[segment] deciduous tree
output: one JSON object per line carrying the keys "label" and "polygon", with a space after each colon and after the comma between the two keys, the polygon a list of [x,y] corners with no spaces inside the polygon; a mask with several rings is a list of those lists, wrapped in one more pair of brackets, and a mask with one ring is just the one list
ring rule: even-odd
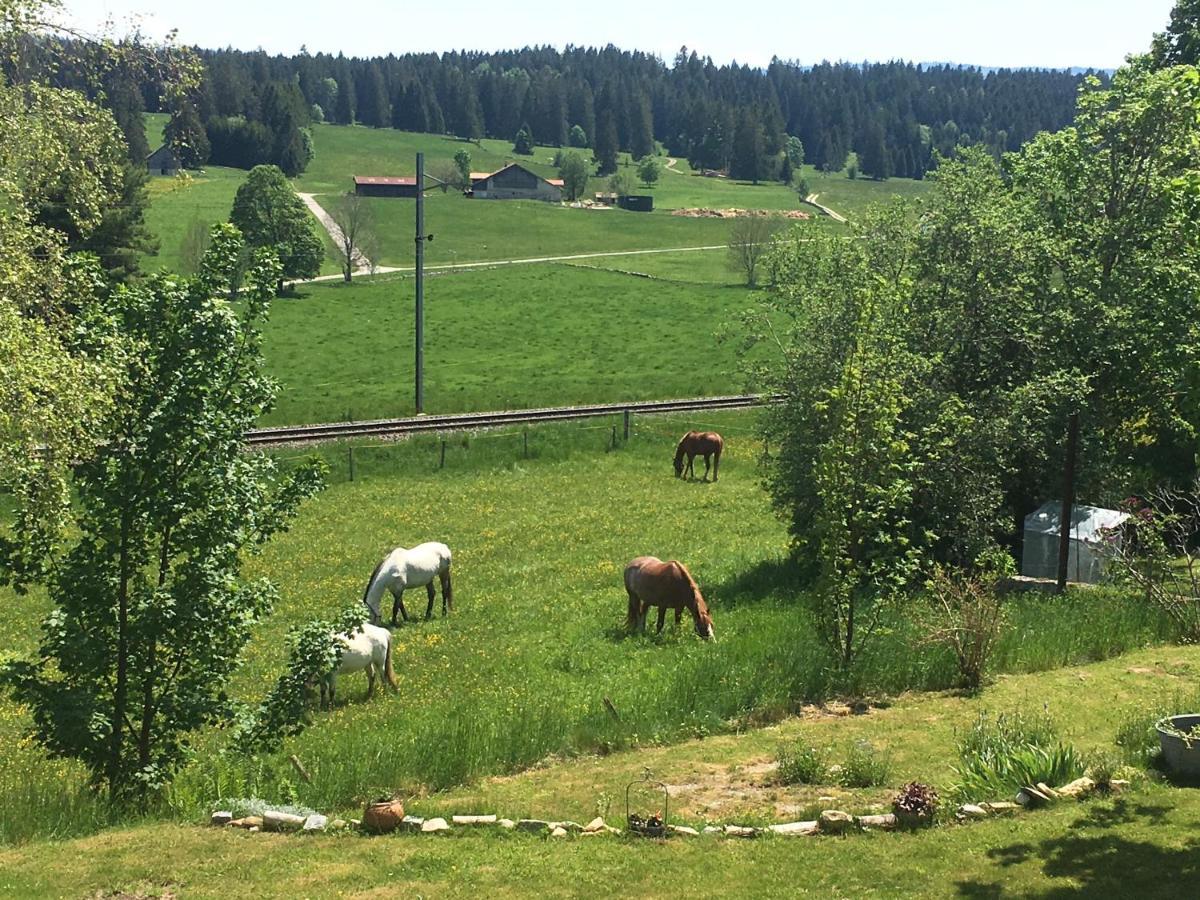
{"label": "deciduous tree", "polygon": [[580,153],[573,151],[568,151],[563,156],[558,176],[563,180],[568,200],[573,202],[585,194],[589,175],[589,166]]}
{"label": "deciduous tree", "polygon": [[318,274],[325,253],[323,244],[315,229],[315,222],[279,167],[260,165],[251,170],[246,180],[237,191],[229,220],[242,232],[248,247],[272,249],[278,256],[281,266],[278,288],[282,292],[284,280],[313,278]]}

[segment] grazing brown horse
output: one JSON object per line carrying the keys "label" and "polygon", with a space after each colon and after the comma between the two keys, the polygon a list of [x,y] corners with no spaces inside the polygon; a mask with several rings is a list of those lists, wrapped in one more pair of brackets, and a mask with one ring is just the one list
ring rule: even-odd
{"label": "grazing brown horse", "polygon": [[712,460],[713,483],[717,480],[719,464],[724,444],[723,439],[718,433],[689,431],[680,441],[677,447],[674,462],[676,477],[682,477],[685,469],[683,456],[687,456],[686,469],[689,477],[694,478],[693,459],[698,455],[703,456],[705,464],[704,480],[707,480],[710,466],[710,456]]}
{"label": "grazing brown horse", "polygon": [[676,627],[680,623],[683,609],[687,608],[692,614],[697,635],[707,640],[714,637],[713,623],[699,589],[686,567],[674,560],[664,562],[655,557],[644,556],[633,559],[625,568],[624,579],[628,595],[628,625],[630,629],[645,630],[647,612],[650,606],[659,606],[657,632],[661,633],[664,625],[667,608],[674,608]]}

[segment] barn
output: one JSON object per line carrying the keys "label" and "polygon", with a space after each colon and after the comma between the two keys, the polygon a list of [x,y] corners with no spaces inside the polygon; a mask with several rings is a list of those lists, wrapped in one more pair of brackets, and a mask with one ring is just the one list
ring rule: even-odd
{"label": "barn", "polygon": [[172,149],[167,145],[163,145],[147,157],[146,164],[150,175],[175,176],[182,168],[180,161]]}
{"label": "barn", "polygon": [[407,198],[415,199],[417,195],[416,177],[398,177],[354,176],[355,194],[361,196],[374,197]]}
{"label": "barn", "polygon": [[562,179],[545,179],[516,163],[511,163],[492,173],[471,173],[471,196],[478,199],[529,199],[550,202],[561,202],[563,183]]}

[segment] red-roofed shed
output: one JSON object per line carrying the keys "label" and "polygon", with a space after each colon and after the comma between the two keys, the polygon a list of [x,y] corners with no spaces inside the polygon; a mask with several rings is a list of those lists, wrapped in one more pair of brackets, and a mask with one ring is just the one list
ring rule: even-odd
{"label": "red-roofed shed", "polygon": [[384,197],[417,198],[416,177],[354,176],[355,193],[361,196],[378,197]]}

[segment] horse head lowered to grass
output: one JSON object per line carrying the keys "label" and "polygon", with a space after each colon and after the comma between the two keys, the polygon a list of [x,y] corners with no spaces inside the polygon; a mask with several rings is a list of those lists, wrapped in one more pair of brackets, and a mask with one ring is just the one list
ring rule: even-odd
{"label": "horse head lowered to grass", "polygon": [[675,477],[683,477],[685,470],[684,458],[687,457],[686,470],[688,477],[694,478],[693,460],[698,455],[703,457],[705,464],[704,480],[707,480],[710,468],[710,458],[713,477],[713,483],[717,481],[720,458],[723,451],[724,441],[720,434],[713,432],[688,431],[678,443],[674,460]]}
{"label": "horse head lowered to grass", "polygon": [[649,606],[659,606],[657,632],[662,632],[668,607],[674,609],[676,626],[678,626],[685,608],[692,614],[696,634],[707,640],[715,636],[712,619],[698,587],[685,566],[674,560],[664,562],[656,557],[644,556],[633,559],[625,568],[624,580],[628,596],[628,613],[627,624],[630,629],[644,631]]}
{"label": "horse head lowered to grass", "polygon": [[435,597],[434,578],[440,581],[442,592],[442,612],[445,616],[453,606],[451,575],[451,552],[444,543],[426,542],[409,549],[398,547],[391,551],[376,567],[364,591],[363,601],[371,617],[371,624],[382,624],[381,600],[384,592],[390,592],[394,598],[391,620],[391,626],[397,625],[397,612],[401,613],[405,621],[410,620],[402,600],[405,589],[423,586],[427,588],[428,601],[426,619],[431,618]]}

